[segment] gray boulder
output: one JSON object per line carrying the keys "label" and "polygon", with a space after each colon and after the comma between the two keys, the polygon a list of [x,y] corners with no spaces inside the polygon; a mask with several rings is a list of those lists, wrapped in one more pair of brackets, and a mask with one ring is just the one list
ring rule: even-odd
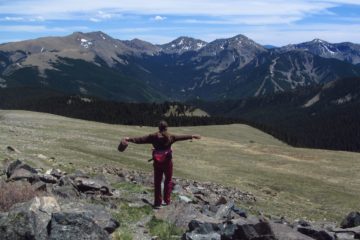
{"label": "gray boulder", "polygon": [[59,181],[58,185],[53,186],[52,189],[52,193],[59,196],[63,198],[69,198],[67,199],[74,198],[79,198],[81,195],[76,186],[73,180],[68,176],[64,176],[60,178]]}
{"label": "gray boulder", "polygon": [[106,181],[106,180],[99,177],[97,178],[96,178],[76,177],[74,180],[75,184],[79,190],[79,191],[84,192],[93,191],[97,192],[101,192],[103,194],[111,195],[111,189],[109,185]]}
{"label": "gray boulder", "polygon": [[46,183],[45,183],[41,181],[37,181],[33,183],[31,184],[33,185],[31,185],[35,192],[36,191],[47,191],[47,187]]}
{"label": "gray boulder", "polygon": [[92,219],[98,225],[103,229],[109,233],[111,233],[115,231],[118,226],[119,228],[119,223],[115,220],[114,220],[109,212],[101,205],[90,204],[79,202],[80,201],[75,202],[63,201],[65,202],[61,204],[61,211],[64,213],[76,213],[85,215]]}
{"label": "gray boulder", "polygon": [[70,199],[78,198],[82,195],[72,186],[68,185],[64,185],[62,186],[53,186],[51,190],[53,194],[54,194],[63,198]]}
{"label": "gray boulder", "polygon": [[270,225],[276,239],[279,240],[313,240],[313,238],[307,236],[284,224],[274,223],[270,223]]}
{"label": "gray boulder", "polygon": [[64,174],[65,176],[64,172],[60,171],[62,170],[56,169],[50,169],[44,174],[49,175],[50,175],[56,178],[56,179],[60,179]]}
{"label": "gray boulder", "polygon": [[59,239],[108,239],[110,233],[114,232],[119,225],[117,221],[113,219],[109,212],[103,206],[90,204],[79,202],[71,202],[63,200],[59,201],[53,197],[36,197],[28,202],[14,205],[7,213],[0,214],[0,240],[32,239],[36,240]]}
{"label": "gray boulder", "polygon": [[26,164],[21,162],[20,160],[17,160],[12,162],[7,166],[6,170],[6,174],[8,178],[8,179],[16,181],[16,180],[20,180],[24,179],[30,181],[30,182],[34,180],[36,177],[37,171],[33,168]]}
{"label": "gray boulder", "polygon": [[187,204],[183,202],[175,202],[175,203],[168,206],[164,208],[160,209],[155,212],[155,217],[158,219],[166,221],[171,223],[175,225],[180,228],[186,228],[191,220],[199,218],[201,214],[195,209],[194,205],[190,204]]}
{"label": "gray boulder", "polygon": [[52,175],[48,174],[38,174],[40,180],[46,183],[49,183],[54,184],[58,182],[58,179]]}
{"label": "gray boulder", "polygon": [[221,240],[221,235],[217,233],[202,234],[189,232],[190,233],[185,233],[182,238],[184,240]]}
{"label": "gray boulder", "polygon": [[196,220],[190,222],[189,227],[189,231],[183,235],[183,239],[205,239],[204,236],[214,236],[216,240],[219,234],[221,240],[260,240],[274,240],[276,239],[269,223],[264,221],[256,220],[252,220],[240,218],[238,219],[224,222],[220,223],[214,222],[204,222]]}
{"label": "gray boulder", "polygon": [[47,239],[48,235],[47,228],[49,222],[51,218],[51,214],[54,212],[60,211],[60,207],[56,199],[52,197],[36,197],[28,202],[14,205],[11,209],[7,214],[6,217],[2,217],[0,220],[0,235],[4,240],[11,239],[30,239],[43,240]]}
{"label": "gray boulder", "polygon": [[108,233],[99,226],[95,222],[92,218],[84,214],[78,213],[64,212],[59,213],[54,213],[52,216],[50,228],[50,235],[49,240],[71,240],[75,239],[80,240],[84,239],[99,240],[109,239]]}
{"label": "gray boulder", "polygon": [[323,229],[316,228],[314,227],[309,226],[305,227],[298,227],[297,230],[298,231],[301,233],[310,237],[317,240],[334,240],[335,238],[334,234],[327,231]]}
{"label": "gray boulder", "polygon": [[233,238],[224,238],[224,240],[238,239],[249,240],[255,240],[259,239],[266,240],[274,240],[276,239],[272,230],[268,222],[258,222],[260,223],[252,224],[247,224],[249,223],[241,224],[236,224],[237,226],[232,237]]}
{"label": "gray boulder", "polygon": [[228,202],[228,203],[221,205],[220,206],[216,213],[214,217],[217,219],[230,219],[230,215],[234,206],[234,203],[232,202]]}
{"label": "gray boulder", "polygon": [[332,229],[332,232],[334,232],[336,237],[336,239],[360,239],[360,226],[357,226],[357,227],[342,229],[343,228],[338,228]]}
{"label": "gray boulder", "polygon": [[350,212],[343,220],[340,225],[341,225],[341,228],[351,228],[355,227],[360,226],[360,213],[358,212]]}

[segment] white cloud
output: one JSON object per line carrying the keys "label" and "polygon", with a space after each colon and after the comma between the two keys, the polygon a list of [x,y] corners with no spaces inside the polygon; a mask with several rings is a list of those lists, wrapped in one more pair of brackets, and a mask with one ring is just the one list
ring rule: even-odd
{"label": "white cloud", "polygon": [[22,17],[6,17],[1,20],[10,21],[22,21],[25,19]]}
{"label": "white cloud", "polygon": [[154,17],[153,20],[158,21],[162,21],[168,19],[165,17],[163,17],[159,15],[158,15]]}
{"label": "white cloud", "polygon": [[[196,17],[197,19],[190,19],[188,23],[229,24],[247,24],[251,25],[270,24],[286,24],[295,22],[313,14],[331,14],[331,8],[345,4],[353,4],[360,5],[360,0],[254,0],[224,0],[220,1],[214,0],[153,0],[150,5],[148,0],[90,0],[65,0],[59,1],[37,0],[20,0],[16,1],[4,1],[0,6],[0,14],[10,15],[14,18],[19,18],[34,19],[39,16],[44,20],[73,20],[78,19],[82,20],[87,19],[93,22],[99,22],[121,17],[123,15],[141,15],[143,16],[154,15],[153,20],[160,21],[167,19],[164,15]],[[201,19],[210,17],[211,19],[200,20]]]}
{"label": "white cloud", "polygon": [[101,20],[96,18],[93,18],[93,17],[89,19],[90,21],[95,22],[101,22]]}
{"label": "white cloud", "polygon": [[113,18],[120,18],[124,17],[120,14],[116,13],[111,13],[103,11],[97,11],[97,12],[94,17],[90,17],[89,20],[93,22],[101,22],[107,20],[109,20]]}
{"label": "white cloud", "polygon": [[198,31],[194,37],[198,37],[206,41],[212,41],[219,38],[227,38],[232,37],[240,33],[248,37],[261,44],[270,44],[278,46],[303,42],[310,41],[316,38],[322,39],[331,43],[346,42],[350,41],[360,43],[358,39],[360,39],[360,24],[349,24],[345,25],[337,24],[323,24],[301,25],[297,25],[292,25],[276,26],[271,27],[253,26],[243,29],[240,31],[225,29],[224,30],[218,29],[210,31],[206,30],[202,31]]}
{"label": "white cloud", "polygon": [[[148,0],[125,0],[121,1],[115,0],[94,0],[90,1],[86,0],[79,0],[75,1],[71,0],[54,1],[42,0],[24,0],[20,1],[7,1],[0,6],[0,13],[5,14],[32,15],[40,15],[51,19],[70,16],[74,17],[78,15],[101,11],[105,12],[104,17],[109,16],[106,11],[110,10],[114,13],[128,13],[144,15],[151,15],[155,14],[162,15],[176,15],[189,16],[193,15],[212,16],[237,16],[242,15],[246,16],[257,15],[276,15],[280,16],[287,15],[293,15],[297,16],[312,13],[316,13],[333,7],[342,2],[334,0],[294,0],[290,1],[286,0],[224,0],[220,1],[210,0],[153,0],[150,5]],[[356,2],[354,0],[342,1],[345,2]]]}
{"label": "white cloud", "polygon": [[223,25],[236,25],[240,24],[253,25],[262,25],[283,24],[289,24],[297,21],[302,19],[302,17],[300,16],[246,16],[244,17],[238,17],[224,18],[213,20],[185,19],[187,20],[179,21],[179,22],[192,24],[202,24]]}
{"label": "white cloud", "polygon": [[111,19],[113,16],[113,14],[102,11],[98,11],[97,16],[97,17],[105,20],[107,19]]}
{"label": "white cloud", "polygon": [[7,16],[3,18],[0,18],[0,21],[18,22],[40,22],[45,21],[44,17],[40,16],[28,17],[11,17]]}
{"label": "white cloud", "polygon": [[88,31],[89,29],[88,27],[82,26],[76,26],[64,28],[60,27],[48,27],[44,25],[6,25],[0,27],[0,32],[21,32],[38,33],[45,32],[43,33],[53,32],[64,33],[68,32],[81,31]]}

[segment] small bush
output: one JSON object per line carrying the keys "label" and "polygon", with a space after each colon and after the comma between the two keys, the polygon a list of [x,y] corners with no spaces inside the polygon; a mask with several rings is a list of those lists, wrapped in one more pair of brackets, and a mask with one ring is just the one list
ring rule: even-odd
{"label": "small bush", "polygon": [[151,207],[147,205],[146,206],[138,207],[130,207],[128,203],[124,203],[119,205],[118,211],[113,213],[113,218],[117,220],[120,224],[122,226],[127,226],[133,224],[137,222],[143,218],[153,213],[153,211]]}
{"label": "small bush", "polygon": [[153,217],[149,223],[148,222],[148,227],[152,236],[156,236],[161,240],[177,239],[181,239],[181,236],[184,231],[173,224],[160,220],[158,220]]}
{"label": "small bush", "polygon": [[4,212],[9,210],[11,206],[12,206],[17,203],[24,202],[28,201],[33,198],[37,195],[37,192],[31,187],[30,183],[24,182],[10,182],[6,183],[0,181],[0,192],[1,190],[0,199],[0,211]]}
{"label": "small bush", "polygon": [[113,239],[116,240],[133,240],[133,236],[131,232],[127,229],[122,229],[120,230],[119,230],[113,234]]}

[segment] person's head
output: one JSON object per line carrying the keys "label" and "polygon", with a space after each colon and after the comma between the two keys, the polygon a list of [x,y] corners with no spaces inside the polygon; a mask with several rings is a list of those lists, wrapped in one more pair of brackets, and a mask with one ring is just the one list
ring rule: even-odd
{"label": "person's head", "polygon": [[168,127],[168,125],[166,121],[163,120],[159,122],[159,126],[158,127],[160,132],[166,132]]}

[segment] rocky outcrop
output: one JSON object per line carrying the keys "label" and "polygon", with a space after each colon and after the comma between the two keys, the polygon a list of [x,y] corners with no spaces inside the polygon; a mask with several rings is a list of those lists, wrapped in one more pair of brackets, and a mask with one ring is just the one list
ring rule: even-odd
{"label": "rocky outcrop", "polygon": [[[56,240],[65,239],[109,239],[114,231],[119,227],[119,223],[111,217],[111,209],[125,199],[121,195],[124,191],[112,189],[107,180],[114,178],[116,183],[123,181],[127,184],[142,185],[152,187],[152,175],[143,172],[108,167],[92,169],[92,177],[78,170],[70,175],[57,169],[51,169],[45,172],[35,169],[20,161],[15,161],[8,164],[4,172],[8,181],[15,181],[20,184],[24,182],[42,194],[26,202],[13,205],[8,211],[0,214],[0,239],[52,239]],[[153,212],[150,217],[145,216],[141,224],[134,227],[143,230],[152,217],[172,224],[179,228],[184,229],[182,240],[311,240],[360,239],[360,233],[359,212],[352,212],[344,219],[339,227],[333,223],[320,223],[298,220],[292,223],[283,218],[279,218],[250,215],[243,209],[236,206],[236,202],[256,202],[256,198],[250,193],[243,192],[237,189],[216,184],[175,178],[173,191],[176,196],[171,204]],[[143,207],[151,202],[151,198],[147,191],[141,191],[127,199],[129,207]],[[137,239],[152,239],[142,232]]]}
{"label": "rocky outcrop", "polygon": [[[181,196],[187,196],[182,199],[186,201],[195,203],[214,204],[222,197],[230,200],[236,202],[256,202],[255,196],[251,193],[242,191],[236,188],[232,187],[225,186],[220,184],[208,182],[202,182],[174,177],[173,180],[173,192]],[[153,178],[152,174],[146,173],[140,171],[130,170],[119,168],[107,166],[100,168],[94,168],[93,171],[100,173],[116,175],[120,177],[121,181],[136,183],[151,186],[153,183]]]}
{"label": "rocky outcrop", "polygon": [[18,160],[8,164],[5,170],[8,181],[28,181],[35,190],[39,192],[40,197],[36,197],[29,201],[13,205],[8,212],[0,213],[0,239],[4,240],[29,239],[43,240],[52,239],[56,240],[73,239],[109,239],[110,235],[119,227],[119,223],[113,219],[108,209],[102,204],[90,204],[88,200],[96,195],[103,196],[112,196],[112,190],[106,180],[99,176],[91,178],[82,173],[77,173],[70,175],[56,169],[51,169],[44,173],[40,173],[28,165]]}
{"label": "rocky outcrop", "polygon": [[355,227],[360,226],[360,212],[351,212],[346,217],[341,223],[341,228],[351,228]]}
{"label": "rocky outcrop", "polygon": [[39,240],[54,239],[108,239],[110,234],[119,226],[119,223],[112,219],[110,215],[103,206],[74,202],[62,202],[53,197],[35,197],[33,200],[20,204],[15,205],[6,213],[0,219],[0,233],[1,239],[7,240],[20,239],[35,239]]}

